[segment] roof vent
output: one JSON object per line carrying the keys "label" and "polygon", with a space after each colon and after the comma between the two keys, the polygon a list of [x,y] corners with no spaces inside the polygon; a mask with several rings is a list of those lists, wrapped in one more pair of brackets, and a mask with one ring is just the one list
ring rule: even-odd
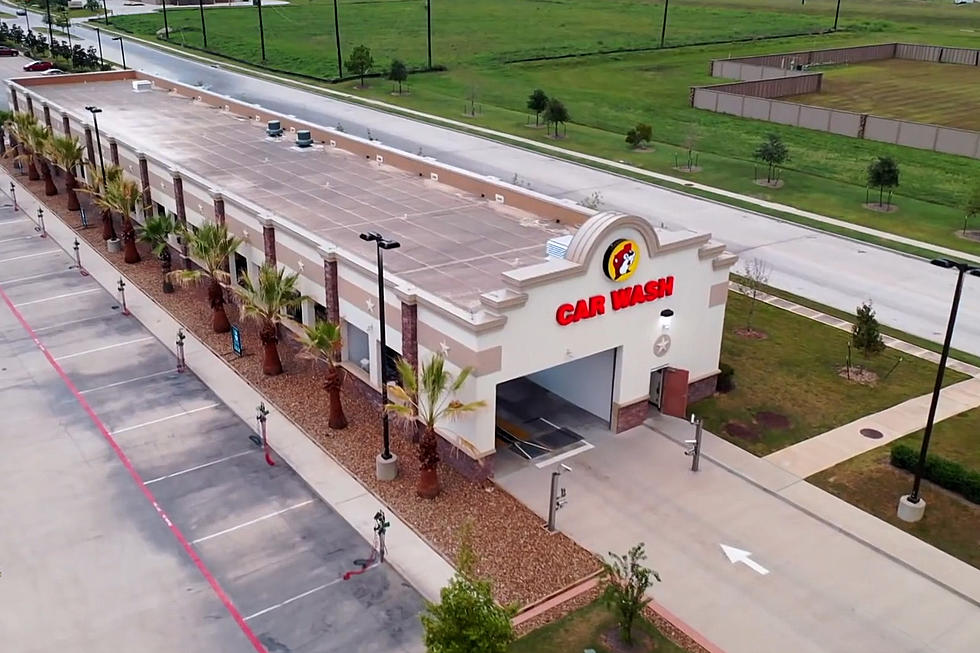
{"label": "roof vent", "polygon": [[296,146],[303,148],[309,147],[313,145],[313,141],[310,130],[297,130],[296,135]]}
{"label": "roof vent", "polygon": [[546,244],[546,253],[549,259],[564,259],[573,237],[572,235],[565,235],[549,239]]}
{"label": "roof vent", "polygon": [[132,83],[132,88],[134,92],[144,92],[152,90],[152,81],[148,80],[133,80]]}
{"label": "roof vent", "polygon": [[269,120],[267,124],[267,135],[271,137],[278,137],[283,135],[283,129],[279,120]]}

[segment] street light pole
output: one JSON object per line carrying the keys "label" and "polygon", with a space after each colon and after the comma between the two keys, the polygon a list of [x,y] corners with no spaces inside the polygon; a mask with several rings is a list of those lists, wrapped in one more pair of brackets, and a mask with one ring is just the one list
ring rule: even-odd
{"label": "street light pole", "polygon": [[379,480],[393,480],[397,471],[395,464],[396,459],[390,449],[389,420],[388,412],[384,408],[388,402],[386,367],[387,358],[385,308],[385,293],[383,251],[400,247],[400,243],[386,238],[376,232],[367,232],[359,234],[362,240],[376,243],[378,288],[379,298],[379,316],[381,355],[380,375],[381,379],[383,434],[383,451],[380,455],[377,466],[377,473]]}
{"label": "street light pole", "polygon": [[109,25],[109,18],[107,8],[107,0],[103,0],[104,20],[105,25]]}
{"label": "street light pole", "polygon": [[104,69],[105,68],[105,64],[103,55],[103,51],[101,39],[101,32],[100,28],[95,27],[94,30],[96,31],[99,50],[100,63],[100,67]]}
{"label": "street light pole", "polygon": [[52,50],[52,57],[53,55],[53,36],[52,19],[50,7],[50,0],[46,0],[46,13],[49,35],[49,46]]}
{"label": "street light pole", "polygon": [[334,8],[335,30],[335,35],[338,64],[338,79],[343,77],[342,59],[341,48],[341,43],[339,27],[339,21],[338,0],[334,0],[333,6]]}
{"label": "street light pole", "polygon": [[432,55],[431,22],[431,4],[432,0],[426,0],[427,28],[427,39],[428,61],[428,69],[432,70]]}
{"label": "street light pole", "polygon": [[256,0],[258,11],[258,18],[260,34],[261,54],[261,59],[264,63],[266,60],[266,52],[264,36],[264,30],[262,10],[262,4],[261,0]]}
{"label": "street light pole", "polygon": [[167,14],[167,9],[166,0],[162,0],[162,8],[164,25],[165,33],[165,39],[169,39],[169,30]]}
{"label": "street light pole", "polygon": [[968,273],[974,276],[980,276],[980,267],[947,259],[935,259],[931,264],[944,268],[957,270],[957,279],[944,342],[939,364],[919,457],[914,474],[914,480],[911,493],[901,498],[898,510],[898,516],[905,521],[914,522],[922,518],[926,504],[919,495],[920,487],[932,433],[946,366],[951,346],[951,341],[960,301],[964,277]]}
{"label": "street light pole", "polygon": [[841,0],[837,0],[835,16],[833,31],[837,31],[840,11]]}
{"label": "street light pole", "polygon": [[203,46],[206,50],[208,46],[207,37],[205,19],[204,13],[203,0],[198,0],[199,4],[200,15],[201,21],[203,40]]}
{"label": "street light pole", "polygon": [[663,48],[665,43],[665,37],[668,14],[669,0],[665,0],[664,10],[662,22],[662,30],[660,42],[660,48]]}
{"label": "street light pole", "polygon": [[122,63],[123,70],[127,69],[125,56],[124,45],[123,37],[119,36],[117,37],[112,37],[112,41],[118,41],[120,46],[121,55]]}
{"label": "street light pole", "polygon": [[103,112],[100,108],[93,106],[87,106],[86,109],[92,114],[97,144],[101,174],[103,183],[107,182],[106,174],[100,136],[100,132],[97,119],[97,114]]}

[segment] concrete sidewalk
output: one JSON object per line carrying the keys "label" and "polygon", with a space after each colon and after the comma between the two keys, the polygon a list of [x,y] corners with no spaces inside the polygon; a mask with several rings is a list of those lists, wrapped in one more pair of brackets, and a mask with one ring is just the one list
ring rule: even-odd
{"label": "concrete sidewalk", "polygon": [[[860,418],[852,422],[765,456],[765,460],[800,478],[805,478],[839,463],[925,428],[932,393],[906,401],[877,413]],[[935,420],[940,421],[980,406],[980,376],[946,387],[941,392]],[[873,429],[884,436],[876,439],[861,435],[863,429]]]}
{"label": "concrete sidewalk", "polygon": [[[447,585],[455,570],[448,562],[374,495],[309,438],[265,397],[243,379],[218,356],[186,330],[185,353],[188,366],[239,418],[255,427],[255,407],[263,401],[269,409],[268,424],[271,443],[276,451],[302,478],[305,482],[368,542],[373,542],[373,516],[379,507],[385,507],[391,527],[387,534],[388,562],[428,600],[437,602],[441,588]],[[85,270],[108,291],[115,294],[119,278],[126,280],[126,303],[129,310],[149,331],[172,351],[176,351],[175,337],[180,324],[105,259],[83,239],[79,239],[61,218],[45,207],[45,225],[50,239],[73,257],[73,242],[78,242],[81,262]],[[4,169],[0,169],[0,189],[14,184],[19,208],[32,220],[42,203]]]}

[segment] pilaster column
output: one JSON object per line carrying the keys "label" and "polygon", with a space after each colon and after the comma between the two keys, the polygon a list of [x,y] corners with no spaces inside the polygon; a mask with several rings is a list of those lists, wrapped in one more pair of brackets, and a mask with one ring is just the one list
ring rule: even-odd
{"label": "pilaster column", "polygon": [[53,129],[51,118],[50,108],[46,103],[43,107],[43,118],[45,124],[49,130]]}
{"label": "pilaster column", "polygon": [[402,359],[417,370],[418,366],[417,310],[417,304],[413,296],[411,299],[403,299],[401,303],[401,324],[402,346]]}
{"label": "pilaster column", "polygon": [[32,115],[34,115],[33,98],[29,95],[27,95],[27,112]]}
{"label": "pilaster column", "polygon": [[113,165],[118,166],[120,165],[120,162],[118,148],[115,138],[111,137],[109,138],[110,154],[110,159]]}
{"label": "pilaster column", "polygon": [[[182,183],[182,178],[178,172],[172,170],[172,176],[176,209],[177,221],[182,228],[187,228],[186,211]],[[188,270],[193,269],[193,265],[188,253],[188,248],[186,238],[181,238],[181,255],[183,262],[184,268]]]}
{"label": "pilaster column", "polygon": [[20,110],[18,94],[16,89],[11,89],[11,103],[14,112],[19,112]]}
{"label": "pilaster column", "polygon": [[275,231],[274,224],[270,218],[265,218],[263,221],[263,242],[265,258],[265,263],[274,267],[277,265]]}
{"label": "pilaster column", "polygon": [[93,166],[97,164],[93,135],[92,130],[88,125],[84,129],[85,144],[89,163],[93,165]]}
{"label": "pilaster column", "polygon": [[224,199],[220,192],[212,192],[213,202],[213,210],[215,223],[219,225],[225,225],[225,206]]}
{"label": "pilaster column", "polygon": [[65,137],[71,137],[71,128],[69,116],[63,112],[62,117],[62,126]]}
{"label": "pilaster column", "polygon": [[325,298],[325,305],[328,321],[339,325],[340,321],[339,312],[338,269],[335,253],[324,253],[324,276]]}
{"label": "pilaster column", "polygon": [[144,220],[148,214],[151,215],[154,213],[152,207],[152,198],[150,181],[148,171],[148,165],[146,157],[144,153],[138,153],[138,159],[140,179],[140,183],[142,187],[142,199],[144,210]]}

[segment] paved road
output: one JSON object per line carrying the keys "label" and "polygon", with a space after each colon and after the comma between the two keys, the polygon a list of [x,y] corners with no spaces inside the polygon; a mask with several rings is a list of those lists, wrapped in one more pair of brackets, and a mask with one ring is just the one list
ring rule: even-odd
{"label": "paved road", "polygon": [[[902,255],[709,202],[481,138],[395,116],[282,85],[199,63],[127,41],[126,50],[127,65],[328,126],[342,123],[349,133],[365,135],[368,130],[384,143],[411,152],[422,151],[438,160],[509,181],[516,175],[542,193],[579,200],[599,191],[603,199],[602,208],[636,213],[664,223],[711,233],[745,258],[760,257],[772,264],[771,284],[849,312],[870,298],[883,322],[934,341],[942,341],[954,282],[952,273]],[[980,278],[967,279],[953,346],[980,355]],[[116,44],[103,38],[105,57],[119,60]],[[95,33],[80,26],[76,31],[94,43]]]}
{"label": "paved road", "polygon": [[371,547],[283,462],[271,468],[247,436],[253,431],[191,373],[176,374],[172,354],[132,317],[122,316],[117,299],[69,266],[72,260],[49,239],[39,238],[24,214],[14,215],[7,197],[0,216],[0,441],[4,454],[0,459],[0,625],[5,649],[41,653],[52,651],[268,651],[272,653],[328,651],[421,651],[420,596],[388,565],[377,565],[345,582],[342,577]]}

